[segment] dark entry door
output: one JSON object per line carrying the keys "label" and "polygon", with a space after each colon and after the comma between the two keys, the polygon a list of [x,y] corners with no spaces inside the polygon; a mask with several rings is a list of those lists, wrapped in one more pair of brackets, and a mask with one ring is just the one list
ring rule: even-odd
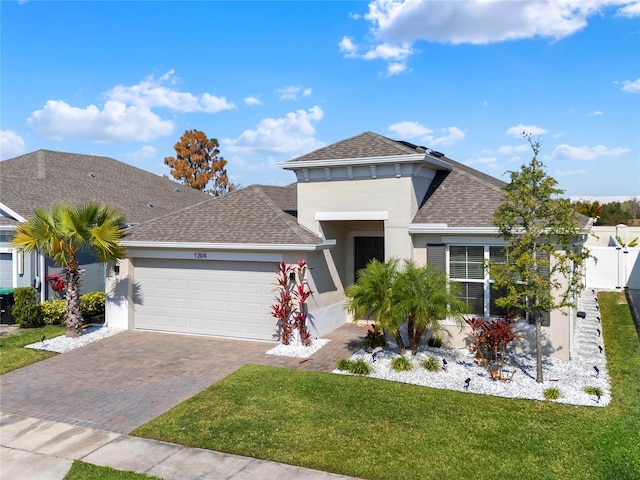
{"label": "dark entry door", "polygon": [[369,262],[374,258],[375,258],[381,262],[385,262],[384,253],[384,237],[354,237],[355,249],[355,277],[357,280],[357,272],[366,267]]}

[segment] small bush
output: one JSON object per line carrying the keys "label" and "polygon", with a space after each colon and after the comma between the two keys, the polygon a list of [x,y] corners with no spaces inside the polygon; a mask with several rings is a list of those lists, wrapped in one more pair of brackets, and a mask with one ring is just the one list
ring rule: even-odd
{"label": "small bush", "polygon": [[352,359],[349,369],[350,373],[360,375],[368,375],[371,371],[371,366],[361,358],[354,361]]}
{"label": "small bush", "polygon": [[105,292],[94,292],[80,296],[80,305],[82,314],[85,322],[91,322],[99,320],[104,321],[105,309],[106,296]]}
{"label": "small bush", "polygon": [[31,328],[43,326],[44,324],[41,307],[39,303],[38,293],[34,287],[21,287],[14,290],[14,303],[12,311],[12,315],[19,326],[23,328]]}
{"label": "small bush", "polygon": [[41,305],[42,313],[44,324],[49,325],[62,325],[64,322],[66,310],[65,300],[59,299],[46,301]]}
{"label": "small bush", "polygon": [[384,332],[380,329],[379,329],[374,325],[368,329],[367,334],[365,338],[361,343],[362,347],[369,347],[373,348],[380,347],[387,347],[387,341]]}
{"label": "small bush", "polygon": [[400,356],[395,358],[391,361],[391,367],[394,371],[398,372],[405,371],[411,371],[413,367],[410,361],[404,356]]}
{"label": "small bush", "polygon": [[590,395],[601,396],[603,395],[603,390],[599,387],[591,386],[587,386],[585,387],[584,388],[584,392]]}
{"label": "small bush", "polygon": [[439,348],[442,346],[442,338],[438,336],[434,336],[434,337],[429,338],[428,342],[428,346],[430,347]]}
{"label": "small bush", "polygon": [[438,359],[434,357],[430,357],[430,358],[422,360],[421,365],[422,367],[431,372],[439,371],[441,369],[441,365],[439,360]]}
{"label": "small bush", "polygon": [[562,395],[559,389],[554,387],[551,387],[544,390],[544,398],[547,400],[556,400],[562,397]]}
{"label": "small bush", "polygon": [[337,369],[339,370],[346,371],[350,368],[349,367],[350,360],[345,358],[340,358],[337,362]]}
{"label": "small bush", "polygon": [[353,374],[360,375],[368,375],[371,371],[371,366],[361,358],[356,360],[352,360],[344,358],[340,358],[337,363],[337,370],[347,371]]}

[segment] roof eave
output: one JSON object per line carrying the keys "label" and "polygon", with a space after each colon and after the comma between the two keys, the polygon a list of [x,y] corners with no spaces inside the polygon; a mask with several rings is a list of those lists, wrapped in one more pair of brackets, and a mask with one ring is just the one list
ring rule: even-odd
{"label": "roof eave", "polygon": [[453,166],[447,162],[425,153],[415,154],[386,156],[372,157],[350,158],[315,160],[302,160],[298,161],[294,160],[277,164],[281,168],[289,170],[295,170],[309,168],[319,168],[337,166],[371,165],[404,163],[425,163],[430,166],[443,170],[452,170]]}
{"label": "roof eave", "polygon": [[333,248],[336,244],[336,240],[332,239],[328,239],[316,244],[269,244],[229,243],[177,242],[130,241],[120,241],[121,245],[131,248],[170,249],[208,250],[259,251],[318,251]]}
{"label": "roof eave", "polygon": [[499,229],[496,227],[451,227],[446,224],[421,224],[413,223],[409,225],[409,234],[459,234],[482,235],[495,235],[499,234]]}

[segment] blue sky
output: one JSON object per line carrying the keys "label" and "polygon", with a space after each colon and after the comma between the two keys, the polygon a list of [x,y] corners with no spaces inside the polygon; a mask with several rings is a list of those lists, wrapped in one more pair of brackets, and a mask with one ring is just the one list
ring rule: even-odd
{"label": "blue sky", "polygon": [[520,135],[523,130],[540,137],[542,160],[568,196],[640,196],[640,0],[472,1],[380,0],[369,2],[57,2],[53,1],[1,2],[0,153],[3,159],[41,149],[109,156],[161,175],[169,172],[162,159],[174,155],[173,146],[187,129],[198,129],[219,140],[231,180],[238,184],[286,184],[295,180],[292,173],[281,170],[276,164],[367,130],[423,145],[499,178],[531,159],[531,150]]}

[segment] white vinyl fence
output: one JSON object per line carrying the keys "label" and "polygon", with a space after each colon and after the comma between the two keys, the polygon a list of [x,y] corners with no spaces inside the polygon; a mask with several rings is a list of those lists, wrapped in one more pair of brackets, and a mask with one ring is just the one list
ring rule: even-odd
{"label": "white vinyl fence", "polygon": [[626,287],[630,289],[640,289],[640,248],[613,247],[597,246],[588,246],[592,258],[587,259],[585,272],[586,276],[586,286],[590,288],[609,289],[620,289]]}

